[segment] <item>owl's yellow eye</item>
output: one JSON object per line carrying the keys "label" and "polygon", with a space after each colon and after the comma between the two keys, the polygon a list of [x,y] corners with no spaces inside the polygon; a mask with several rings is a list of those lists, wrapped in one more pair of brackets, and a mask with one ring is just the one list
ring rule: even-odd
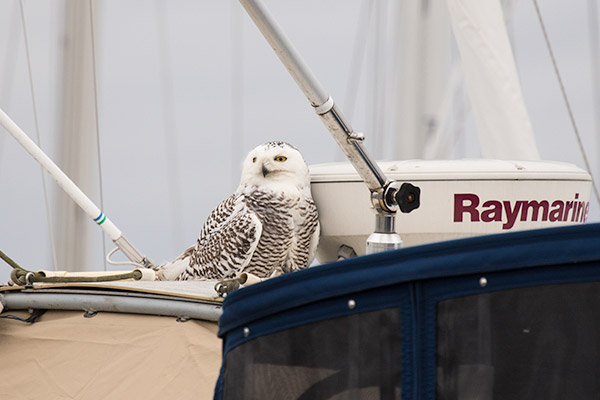
{"label": "owl's yellow eye", "polygon": [[274,160],[279,162],[283,162],[287,160],[287,157],[283,156],[279,155],[281,156],[276,156],[274,159]]}
{"label": "owl's yellow eye", "polygon": [[255,157],[253,157],[252,162],[255,163],[257,158]]}

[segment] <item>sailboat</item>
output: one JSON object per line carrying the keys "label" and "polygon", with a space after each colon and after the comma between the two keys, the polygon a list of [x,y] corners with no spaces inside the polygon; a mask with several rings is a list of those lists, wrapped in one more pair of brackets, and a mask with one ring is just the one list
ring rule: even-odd
{"label": "sailboat", "polygon": [[[249,0],[242,2],[257,25],[346,153],[356,171],[337,165],[320,166],[311,171],[325,236],[320,245],[321,258],[347,258],[347,248],[362,256],[287,275],[232,293],[226,300],[218,331],[224,342],[223,366],[215,394],[216,399],[269,398],[303,399],[358,398],[397,399],[468,399],[595,398],[599,390],[596,379],[599,370],[597,344],[600,327],[596,322],[600,273],[600,228],[599,224],[533,230],[448,241],[444,239],[474,235],[477,229],[510,228],[516,223],[549,223],[551,203],[555,207],[554,221],[576,221],[572,208],[588,208],[588,192],[579,206],[580,193],[591,187],[586,171],[570,170],[580,178],[562,180],[543,163],[461,161],[457,162],[397,162],[379,166],[413,185],[403,197],[400,186],[381,178],[362,152],[352,153],[357,146],[354,134],[332,103],[331,97],[324,95],[262,3]],[[478,17],[494,8],[480,3],[468,10],[455,10],[455,25],[470,31],[462,41],[461,54],[468,60],[491,43]],[[392,248],[398,244],[394,219],[385,208],[395,201],[402,212],[397,218],[402,233],[412,245],[430,240],[435,243],[379,253],[372,249]],[[565,190],[571,184],[578,185],[570,202],[571,216],[565,218],[563,200],[540,199],[558,186]],[[507,67],[478,73],[472,93],[479,101],[481,86],[498,84],[480,77],[499,71],[506,79]],[[375,214],[375,232],[369,236],[351,215],[370,215]],[[529,188],[550,183],[536,194],[516,189],[521,182]],[[372,194],[368,197],[359,189],[363,180]],[[559,178],[554,182],[542,182],[542,176]],[[347,142],[338,138],[339,130],[347,133]],[[500,89],[492,102],[503,102]],[[468,2],[448,2],[458,8]],[[499,83],[504,91],[511,83]],[[487,105],[476,105],[482,113]],[[488,50],[503,52],[493,45]],[[460,226],[468,220],[469,229]],[[374,183],[369,173],[379,178]],[[581,341],[572,339],[572,331]],[[331,112],[335,118],[322,116]]]}
{"label": "sailboat", "polygon": [[[532,343],[567,341],[570,326],[560,323],[572,311],[560,299],[573,298],[569,306],[584,310],[577,318],[593,322],[593,310],[580,306],[594,300],[599,258],[599,229],[597,225],[572,226],[483,237],[417,246],[421,244],[502,231],[566,225],[587,220],[592,180],[586,172],[574,166],[540,162],[482,162],[472,161],[426,163],[419,161],[378,164],[381,172],[395,181],[411,181],[419,191],[409,191],[406,201],[413,204],[395,221],[403,241],[413,247],[336,262],[281,277],[234,292],[227,297],[218,333],[223,339],[224,358],[215,398],[432,398],[436,395],[441,398],[482,398],[514,394],[512,380],[515,375],[530,385],[561,372],[560,368],[533,375],[509,371],[512,355],[507,351],[515,343],[521,351]],[[395,225],[369,198],[369,189],[363,184],[365,169],[356,172],[347,164],[313,166],[313,186],[323,220],[330,219],[319,258],[324,262],[347,257],[339,251],[348,248],[360,256],[369,250],[364,244],[374,225],[386,228],[370,243],[399,245],[385,240],[388,235],[395,237]],[[197,300],[194,309],[219,304],[219,300],[197,293],[186,296],[164,288],[143,289],[144,284],[106,284],[112,296],[153,298],[173,300],[172,296]],[[595,381],[583,380],[579,392],[566,392],[575,385],[554,385],[539,395],[573,393],[586,395]],[[150,389],[168,373],[144,370],[138,377]],[[347,213],[363,216],[371,222],[357,221],[355,232],[337,224]],[[72,297],[86,285],[77,284],[75,288],[46,288]],[[575,364],[586,356],[567,347],[557,357],[571,354]],[[84,312],[92,320],[106,314],[87,304]],[[577,331],[584,338],[594,339],[592,323]],[[334,108],[327,98],[316,107],[325,114]],[[519,366],[530,360],[530,353],[520,352]],[[400,187],[393,187],[393,199],[401,204]],[[103,393],[104,397],[122,395],[117,389]],[[525,396],[531,394],[531,386],[519,385]],[[546,365],[555,359],[541,356],[537,361]],[[443,225],[443,215],[452,215],[448,228]],[[175,315],[184,321],[189,314],[178,310]],[[521,341],[512,341],[515,329],[522,335]],[[538,355],[540,347],[529,346],[528,350]],[[151,341],[152,345],[164,349],[162,341]],[[359,136],[350,138],[353,146],[361,140]],[[42,289],[27,287],[21,294]],[[112,323],[101,321],[93,330]],[[555,332],[555,337],[541,336],[549,331]],[[121,306],[118,301],[111,311],[119,311]],[[132,375],[116,382],[131,382]],[[500,354],[509,364],[497,362]],[[143,341],[150,327],[140,333]],[[160,393],[167,393],[168,385],[163,385]],[[539,329],[553,323],[553,329]],[[578,379],[574,372],[567,379]],[[553,320],[560,310],[559,322]]]}

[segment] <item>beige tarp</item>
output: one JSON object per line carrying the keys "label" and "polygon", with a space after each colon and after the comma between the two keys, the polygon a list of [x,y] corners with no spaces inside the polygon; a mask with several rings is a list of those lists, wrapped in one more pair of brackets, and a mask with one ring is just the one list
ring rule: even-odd
{"label": "beige tarp", "polygon": [[[221,361],[221,341],[216,335],[218,324],[194,320],[178,323],[174,317],[163,317],[102,312],[91,318],[85,318],[83,312],[71,311],[49,311],[32,324],[0,317],[0,399],[212,399]],[[1,315],[12,314],[28,317],[26,312],[6,312]]]}

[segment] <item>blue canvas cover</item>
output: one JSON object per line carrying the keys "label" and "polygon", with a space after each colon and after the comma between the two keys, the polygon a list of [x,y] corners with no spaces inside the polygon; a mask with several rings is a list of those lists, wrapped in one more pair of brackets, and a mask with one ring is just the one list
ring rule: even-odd
{"label": "blue canvas cover", "polygon": [[[282,276],[232,293],[225,301],[218,334],[224,339],[223,366],[215,394],[216,398],[243,398],[251,390],[281,391],[283,387],[298,387],[297,392],[264,394],[264,398],[328,398],[342,385],[363,397],[417,399],[453,398],[574,398],[600,391],[600,365],[600,322],[600,273],[600,223],[520,232],[438,243],[341,261]],[[547,382],[554,373],[575,381],[555,385],[544,391],[527,388],[530,383]],[[582,344],[558,346],[560,350],[545,351],[550,342],[571,343],[566,335],[575,332],[586,344],[586,353],[577,353]],[[564,372],[547,366],[562,356],[557,365],[585,365],[587,376],[580,371]],[[509,363],[511,349],[520,351],[519,369]],[[381,378],[373,379],[365,365],[377,365]],[[310,357],[311,352],[323,353],[332,348],[338,349],[325,357]],[[356,371],[345,367],[351,359],[363,367]],[[330,360],[336,354],[345,354],[344,363]],[[385,352],[383,345],[372,347],[369,343],[390,343]],[[541,332],[555,332],[554,336],[535,336]],[[308,369],[313,372],[310,379],[301,376]],[[572,361],[564,360],[564,354],[574,354]],[[293,370],[283,378],[276,374]],[[569,390],[581,390],[570,397]],[[579,331],[566,328],[580,325]],[[265,369],[268,363],[278,368]]]}

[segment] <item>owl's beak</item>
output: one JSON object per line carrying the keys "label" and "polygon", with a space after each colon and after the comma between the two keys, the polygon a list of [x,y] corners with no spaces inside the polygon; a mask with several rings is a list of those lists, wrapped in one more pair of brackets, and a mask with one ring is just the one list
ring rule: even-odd
{"label": "owl's beak", "polygon": [[268,174],[272,172],[273,171],[268,170],[266,166],[263,163],[262,170],[263,177],[266,177]]}

